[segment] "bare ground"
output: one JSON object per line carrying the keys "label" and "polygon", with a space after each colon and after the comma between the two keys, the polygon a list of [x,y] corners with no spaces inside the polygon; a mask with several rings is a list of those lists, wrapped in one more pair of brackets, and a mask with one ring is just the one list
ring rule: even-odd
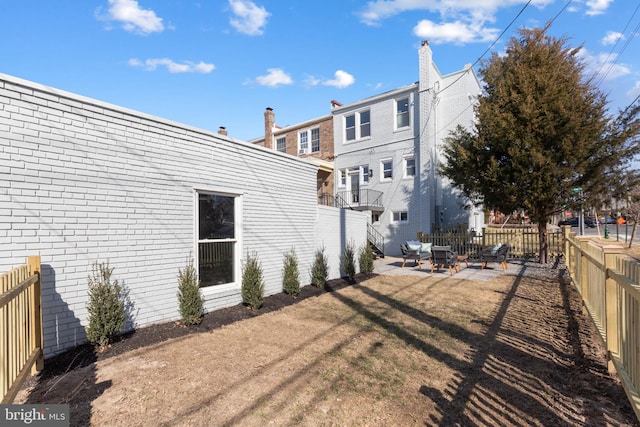
{"label": "bare ground", "polygon": [[639,426],[620,383],[607,372],[604,347],[592,323],[582,311],[579,295],[568,283],[562,266],[548,267],[526,263],[510,265],[510,271],[490,281],[460,280],[454,275],[358,277],[357,283],[349,285],[343,280],[331,281],[329,292],[307,286],[298,300],[282,294],[267,298],[263,309],[255,314],[242,305],[206,315],[202,326],[189,330],[173,323],[140,329],[99,354],[84,346],[47,361],[45,372],[31,380],[20,393],[15,403],[70,403],[72,425],[122,426],[231,425],[385,425],[492,426],[496,425],[581,426]]}

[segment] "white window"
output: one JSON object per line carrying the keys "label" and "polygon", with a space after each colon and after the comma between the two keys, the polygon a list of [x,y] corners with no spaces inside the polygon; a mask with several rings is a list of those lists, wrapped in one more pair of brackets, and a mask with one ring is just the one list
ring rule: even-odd
{"label": "white window", "polygon": [[308,153],[309,148],[308,131],[304,130],[306,131],[303,131],[299,132],[299,154],[304,154]]}
{"label": "white window", "polygon": [[347,173],[346,169],[341,169],[339,172],[340,176],[339,185],[339,187],[346,187],[346,179]]}
{"label": "white window", "polygon": [[319,152],[320,150],[320,129],[318,128],[313,128],[315,129],[311,129],[311,152]]}
{"label": "white window", "polygon": [[284,153],[286,153],[286,137],[281,137],[276,139],[276,147],[277,151]]}
{"label": "white window", "polygon": [[387,160],[382,160],[380,163],[380,180],[383,181],[391,181],[393,178],[393,163],[392,159],[385,159]]}
{"label": "white window", "polygon": [[409,98],[404,98],[396,101],[396,128],[409,127]]}
{"label": "white window", "polygon": [[201,287],[207,287],[228,284],[236,281],[235,275],[238,270],[237,248],[238,242],[238,227],[239,207],[238,196],[226,194],[221,194],[197,191],[198,200],[197,209],[197,265]]}
{"label": "white window", "polygon": [[406,211],[394,211],[392,214],[392,221],[394,222],[398,222],[402,223],[404,222],[408,222],[408,212]]}
{"label": "white window", "polygon": [[369,165],[366,165],[361,167],[361,170],[362,182],[366,184],[367,183],[369,182],[370,174],[370,170],[368,166]]}
{"label": "white window", "polygon": [[345,141],[353,141],[358,139],[370,137],[371,133],[371,129],[370,110],[365,110],[345,116]]}
{"label": "white window", "polygon": [[404,177],[407,178],[411,178],[415,176],[416,174],[415,162],[415,158],[412,156],[408,156],[404,158]]}

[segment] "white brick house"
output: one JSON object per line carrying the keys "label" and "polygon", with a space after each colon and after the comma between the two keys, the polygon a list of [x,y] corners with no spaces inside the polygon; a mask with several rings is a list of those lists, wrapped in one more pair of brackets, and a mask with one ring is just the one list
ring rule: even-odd
{"label": "white brick house", "polygon": [[[240,303],[241,260],[249,252],[255,252],[263,265],[267,295],[281,292],[283,253],[293,247],[299,258],[302,284],[308,283],[308,272],[317,248],[324,245],[330,257],[332,278],[339,277],[339,251],[349,240],[360,246],[366,241],[366,215],[350,212],[340,215],[318,209],[316,193],[317,166],[303,160],[237,140],[12,77],[0,73],[0,273],[24,263],[28,255],[42,256],[45,358],[85,341],[87,280],[92,262],[110,261],[115,277],[126,284],[133,306],[130,327],[177,319],[177,274],[191,255],[197,262],[207,311]],[[212,251],[226,254],[222,263],[214,266],[208,254]]]}
{"label": "white brick house", "polygon": [[463,209],[464,201],[436,171],[441,158],[443,139],[458,125],[469,126],[474,118],[473,105],[482,88],[470,65],[457,72],[443,76],[432,61],[432,53],[427,42],[423,42],[419,50],[419,82],[349,104],[333,108],[335,165],[336,170],[335,193],[340,200],[355,209],[370,212],[372,226],[385,237],[385,255],[399,255],[401,242],[415,238],[418,231],[429,233],[433,224],[450,225],[465,223],[471,229],[480,230],[485,223],[481,211]]}

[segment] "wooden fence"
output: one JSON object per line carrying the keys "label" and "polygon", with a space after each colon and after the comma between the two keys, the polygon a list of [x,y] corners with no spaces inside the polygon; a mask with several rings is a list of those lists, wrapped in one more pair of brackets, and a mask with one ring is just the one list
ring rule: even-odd
{"label": "wooden fence", "polygon": [[27,263],[0,275],[0,323],[3,327],[0,331],[0,389],[2,397],[2,404],[11,404],[17,393],[27,376],[43,369],[44,363],[42,345],[43,340],[42,329],[40,256],[35,256],[28,257]]}
{"label": "wooden fence", "polygon": [[[484,228],[482,235],[477,236],[464,230],[453,230],[449,232],[439,232],[431,234],[418,233],[418,239],[422,242],[430,242],[434,245],[448,245],[459,254],[465,254],[472,258],[479,257],[480,251],[484,248],[493,246],[498,243],[503,244],[507,243],[511,245],[510,257],[519,258],[539,256],[539,236],[537,228],[507,228],[503,229],[489,228]],[[562,255],[562,231],[547,231],[548,255],[554,257]]]}
{"label": "wooden fence", "polygon": [[586,309],[593,320],[606,346],[610,370],[617,372],[636,415],[640,419],[640,262],[624,255],[625,249],[616,245],[605,245],[592,241],[587,237],[577,236],[566,227],[563,231],[565,260],[572,282],[581,295]]}

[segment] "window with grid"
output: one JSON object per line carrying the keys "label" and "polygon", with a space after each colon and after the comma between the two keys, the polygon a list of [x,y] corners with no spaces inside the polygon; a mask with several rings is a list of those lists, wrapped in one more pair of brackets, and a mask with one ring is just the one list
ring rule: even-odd
{"label": "window with grid", "polygon": [[299,152],[300,154],[304,154],[308,153],[309,148],[308,137],[308,133],[306,130],[299,133]]}
{"label": "window with grid", "polygon": [[320,150],[320,129],[318,128],[313,128],[315,129],[311,129],[311,151],[314,152],[319,152]]}
{"label": "window with grid", "polygon": [[385,160],[381,161],[381,175],[380,179],[383,180],[388,180],[386,181],[392,180],[393,176],[393,163],[391,159],[387,160]]}
{"label": "window with grid", "polygon": [[280,137],[282,138],[277,138],[276,143],[276,147],[277,151],[284,153],[286,153],[286,137]]}

